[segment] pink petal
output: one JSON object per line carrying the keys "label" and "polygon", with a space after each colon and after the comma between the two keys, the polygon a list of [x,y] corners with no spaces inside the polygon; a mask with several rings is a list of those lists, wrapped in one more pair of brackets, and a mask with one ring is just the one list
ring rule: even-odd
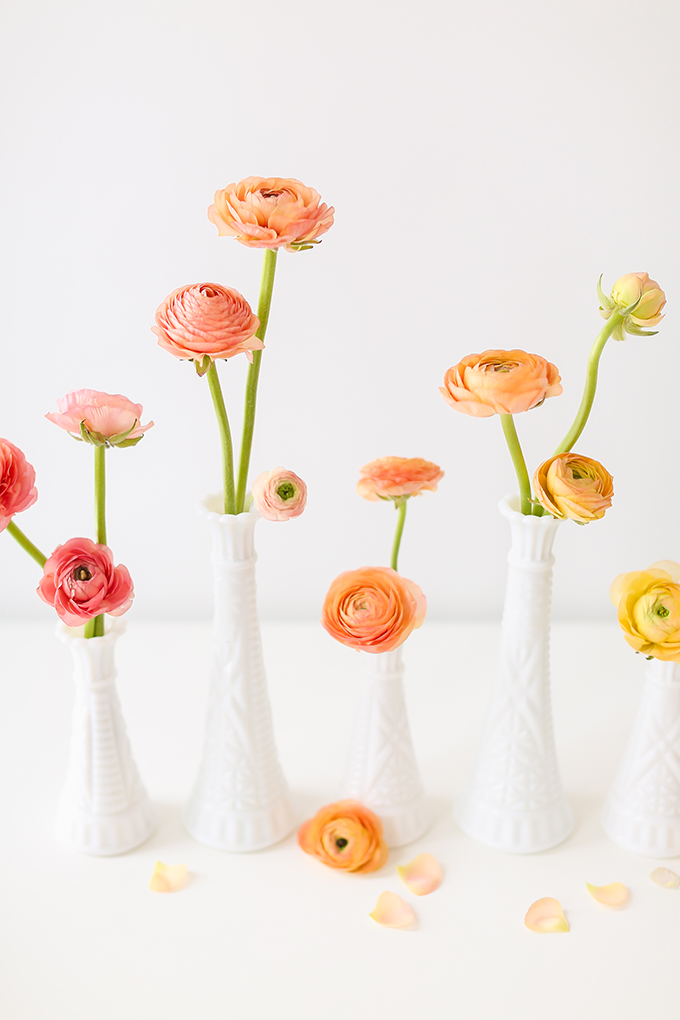
{"label": "pink petal", "polygon": [[559,901],[549,896],[538,900],[531,905],[525,917],[525,926],[531,930],[540,933],[569,932],[569,925],[564,915]]}
{"label": "pink petal", "polygon": [[650,875],[651,880],[656,884],[664,888],[677,888],[680,884],[680,877],[672,871],[666,868],[657,868]]}
{"label": "pink petal", "polygon": [[593,898],[598,902],[607,906],[616,907],[622,906],[628,901],[628,891],[625,885],[619,882],[615,882],[604,886],[594,886],[586,883],[587,888]]}
{"label": "pink petal", "polygon": [[149,884],[149,889],[158,892],[170,892],[175,891],[182,887],[185,883],[187,875],[187,864],[170,865],[166,865],[157,860]]}
{"label": "pink petal", "polygon": [[438,888],[442,879],[442,871],[439,862],[430,854],[424,853],[419,855],[408,864],[397,868],[399,876],[410,891],[419,896],[428,894]]}
{"label": "pink petal", "polygon": [[401,897],[391,891],[381,893],[374,909],[369,915],[378,923],[387,927],[401,927],[409,924],[414,921],[415,917],[413,910]]}

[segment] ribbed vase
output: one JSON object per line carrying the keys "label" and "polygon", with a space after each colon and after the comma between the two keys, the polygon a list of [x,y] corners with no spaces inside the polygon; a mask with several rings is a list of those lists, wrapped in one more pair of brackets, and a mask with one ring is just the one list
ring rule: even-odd
{"label": "ribbed vase", "polygon": [[680,856],[680,664],[652,659],[647,663],[646,676],[639,709],[622,762],[604,807],[601,821],[605,832],[615,843],[628,850],[651,857],[665,858]]}
{"label": "ribbed vase", "polygon": [[104,636],[87,639],[77,636],[77,632],[60,624],[57,633],[72,652],[74,663],[75,697],[70,755],[66,783],[59,802],[56,821],[57,838],[65,845],[85,853],[104,856],[124,853],[145,842],[154,832],[156,825],[155,814],[134,762],[115,686],[114,650],[116,641],[126,628],[123,620],[111,620],[111,628]]}
{"label": "ribbed vase", "polygon": [[382,820],[386,845],[396,847],[412,842],[423,834],[430,824],[430,812],[423,792],[411,739],[403,686],[404,671],[401,647],[391,651],[374,654],[362,653],[364,671],[358,716],[342,789],[342,797],[356,799],[372,810]]}
{"label": "ribbed vase", "polygon": [[276,751],[262,653],[256,594],[254,531],[258,516],[255,510],[237,515],[220,514],[221,496],[207,498],[199,507],[212,532],[215,605],[212,652],[212,673],[203,754],[196,782],[184,815],[185,827],[194,838],[206,844],[226,851],[253,851],[273,844],[288,836],[295,822],[288,792]]}
{"label": "ribbed vase", "polygon": [[560,522],[553,518],[521,515],[518,497],[506,497],[498,507],[511,526],[511,544],[497,677],[476,759],[456,810],[457,821],[468,835],[494,848],[515,853],[532,853],[560,844],[573,830],[573,817],[563,793],[556,760],[551,713],[549,655],[551,587],[553,564],[552,546]]}

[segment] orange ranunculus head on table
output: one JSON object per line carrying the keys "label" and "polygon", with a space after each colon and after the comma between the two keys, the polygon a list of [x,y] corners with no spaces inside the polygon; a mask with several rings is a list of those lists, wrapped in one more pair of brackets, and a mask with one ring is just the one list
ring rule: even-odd
{"label": "orange ranunculus head on table", "polygon": [[322,807],[314,817],[303,823],[298,832],[298,843],[305,852],[314,856],[329,867],[356,873],[367,873],[380,869],[387,859],[388,850],[383,838],[383,826],[379,818],[370,810],[355,800],[344,800]]}
{"label": "orange ranunculus head on table", "polygon": [[661,660],[680,662],[680,564],[673,561],[660,561],[651,565],[647,570],[630,572],[617,576],[610,589],[610,597],[617,610],[618,621],[624,633],[625,640],[637,651]]}
{"label": "orange ranunculus head on table", "polygon": [[290,251],[308,248],[317,243],[320,236],[328,231],[333,224],[334,209],[321,202],[318,192],[293,179],[250,177],[216,192],[214,202],[208,209],[208,217],[218,228],[219,236],[233,236],[241,243],[250,247],[276,249],[283,247]]}
{"label": "orange ranunculus head on table", "polygon": [[613,494],[613,478],[601,463],[595,460],[575,453],[560,453],[546,461],[537,468],[533,480],[535,493],[540,504],[553,516],[559,519],[571,519],[582,525],[601,518],[611,505]]}
{"label": "orange ranunculus head on table", "polygon": [[445,401],[458,411],[477,417],[486,417],[495,414],[513,414],[526,411],[541,404],[547,398],[561,394],[562,390],[559,373],[556,366],[539,356],[519,350],[490,350],[479,354],[469,355],[447,371],[440,392]]}
{"label": "orange ranunculus head on table", "polygon": [[420,588],[413,582],[403,577],[390,567],[364,567],[342,573],[332,583],[324,601],[321,623],[330,635],[348,647],[372,653],[391,651],[401,645],[413,630],[422,624],[426,611],[426,599]]}
{"label": "orange ranunculus head on table", "polygon": [[420,494],[425,491],[436,491],[438,483],[445,474],[438,465],[420,458],[382,457],[361,467],[357,491],[361,496],[369,500],[399,500]]}

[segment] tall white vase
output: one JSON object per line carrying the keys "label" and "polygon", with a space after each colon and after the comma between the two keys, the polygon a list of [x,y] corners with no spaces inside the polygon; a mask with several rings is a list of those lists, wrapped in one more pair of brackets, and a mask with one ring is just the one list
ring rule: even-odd
{"label": "tall white vase", "polygon": [[384,826],[384,838],[388,846],[396,847],[412,842],[425,832],[430,823],[430,813],[423,791],[412,745],[403,688],[404,671],[401,646],[393,651],[375,654],[363,653],[365,674],[363,678],[359,712],[344,779],[342,795],[359,801],[378,815]]}
{"label": "tall white vase", "polygon": [[252,851],[272,845],[287,836],[293,828],[294,818],[287,788],[276,752],[262,653],[256,594],[254,528],[259,516],[255,510],[234,516],[221,513],[221,497],[209,496],[199,507],[212,532],[215,609],[213,633],[212,673],[203,755],[194,789],[185,810],[184,819],[189,834],[205,844],[227,851]]}
{"label": "tall white vase", "polygon": [[520,514],[518,497],[505,497],[498,507],[511,526],[511,543],[497,678],[477,756],[455,814],[464,832],[481,842],[506,852],[529,853],[543,850],[561,843],[573,829],[573,817],[562,790],[556,761],[551,714],[549,660],[550,612],[553,563],[552,546],[560,522],[549,516],[527,516]]}
{"label": "tall white vase", "polygon": [[647,856],[663,858],[680,856],[680,664],[652,659],[647,664],[646,677],[639,709],[622,762],[605,804],[602,816],[602,825],[607,835],[622,848]]}
{"label": "tall white vase", "polygon": [[111,628],[104,636],[85,639],[77,631],[60,624],[56,633],[70,648],[74,661],[75,697],[70,755],[66,783],[59,802],[56,821],[57,837],[61,843],[79,851],[100,856],[121,854],[145,842],[154,832],[156,825],[155,815],[133,759],[115,686],[114,646],[126,627],[123,620],[111,620]]}

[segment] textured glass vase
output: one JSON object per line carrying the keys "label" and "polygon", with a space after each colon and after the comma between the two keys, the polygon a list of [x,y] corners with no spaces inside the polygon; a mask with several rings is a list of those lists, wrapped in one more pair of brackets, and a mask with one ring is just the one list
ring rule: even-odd
{"label": "textured glass vase", "polygon": [[555,753],[551,712],[549,654],[551,588],[553,564],[552,546],[560,522],[550,516],[527,516],[520,514],[518,497],[506,497],[498,507],[511,526],[511,544],[497,677],[476,758],[455,813],[461,828],[476,840],[506,852],[529,853],[547,849],[564,841],[573,829],[573,817],[562,790]]}
{"label": "textured glass vase", "polygon": [[185,826],[194,839],[226,851],[252,851],[277,843],[292,831],[294,820],[288,792],[276,751],[262,653],[256,594],[254,531],[258,516],[255,510],[237,515],[221,514],[222,497],[212,496],[203,501],[199,509],[211,528],[215,595],[211,681],[203,755],[196,782],[184,815]]}

